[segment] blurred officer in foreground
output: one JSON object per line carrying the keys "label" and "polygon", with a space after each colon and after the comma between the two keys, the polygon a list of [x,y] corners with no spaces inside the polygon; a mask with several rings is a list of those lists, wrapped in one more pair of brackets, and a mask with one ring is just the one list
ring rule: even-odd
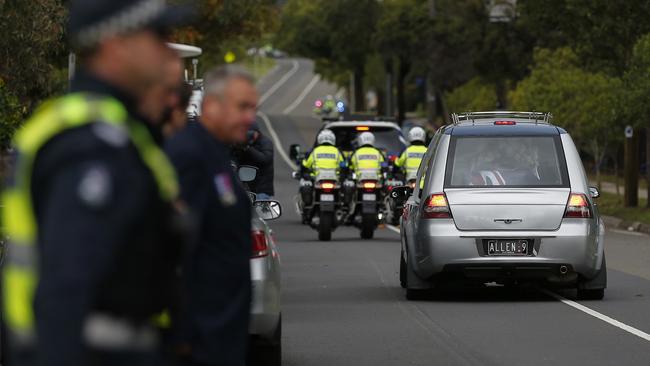
{"label": "blurred officer in foreground", "polygon": [[165,72],[164,60],[168,52],[164,37],[169,27],[183,20],[186,11],[169,7],[162,0],[78,0],[71,3],[68,36],[79,57],[80,64],[69,94],[49,101],[39,108],[15,136],[16,159],[13,172],[3,196],[3,225],[11,241],[3,272],[4,315],[9,331],[11,365],[152,365],[158,362],[158,335],[150,325],[152,317],[167,308],[171,297],[168,284],[173,276],[180,249],[175,214],[171,204],[179,191],[173,168],[157,144],[158,126],[138,113],[139,105]]}
{"label": "blurred officer in foreground", "polygon": [[235,66],[226,66],[208,72],[204,78],[204,95],[199,122],[190,124],[167,143],[166,150],[178,172],[181,185],[181,196],[195,217],[198,228],[198,237],[188,250],[183,268],[183,278],[185,289],[183,337],[186,344],[181,348],[185,350],[184,365],[244,365],[246,354],[251,295],[250,269],[251,243],[251,202],[232,169],[229,145],[246,143],[248,131],[254,122],[258,98],[253,79],[246,71]]}
{"label": "blurred officer in foreground", "polygon": [[267,137],[263,135],[258,126],[255,123],[248,132],[246,143],[235,145],[233,152],[234,158],[239,165],[248,165],[258,168],[258,173],[255,180],[249,184],[250,190],[256,194],[258,199],[262,200],[271,199],[274,195],[274,149],[273,142]]}

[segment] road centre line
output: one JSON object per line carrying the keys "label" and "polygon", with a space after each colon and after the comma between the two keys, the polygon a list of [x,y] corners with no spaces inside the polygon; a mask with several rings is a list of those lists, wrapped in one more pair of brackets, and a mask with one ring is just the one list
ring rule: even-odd
{"label": "road centre line", "polygon": [[598,319],[620,329],[645,340],[650,342],[650,334],[644,332],[610,317],[578,303],[574,301],[567,299],[560,295],[545,289],[540,289],[540,291],[557,300],[573,308]]}
{"label": "road centre line", "polygon": [[260,106],[271,96],[299,70],[299,64],[296,60],[292,60],[292,68],[277,82],[261,97],[258,103],[258,107]]}
{"label": "road centre line", "polygon": [[299,104],[303,102],[304,99],[307,95],[314,87],[320,80],[320,76],[319,75],[315,75],[308,85],[307,85],[303,91],[294,102],[283,111],[283,114],[288,114],[292,112],[296,109]]}
{"label": "road centre line", "polygon": [[398,233],[396,234],[400,234],[400,228],[396,226],[388,224],[384,226],[387,226],[385,227],[392,231]]}
{"label": "road centre line", "polygon": [[299,168],[291,160],[287,155],[282,146],[281,142],[268,117],[264,112],[258,111],[257,115],[262,119],[273,140],[276,149],[280,154],[283,159],[292,170],[296,170]]}

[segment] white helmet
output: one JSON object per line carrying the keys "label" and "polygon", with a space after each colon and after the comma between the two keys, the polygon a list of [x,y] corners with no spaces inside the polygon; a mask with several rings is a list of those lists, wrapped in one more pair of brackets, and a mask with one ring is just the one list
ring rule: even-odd
{"label": "white helmet", "polygon": [[317,139],[317,144],[320,145],[326,144],[330,144],[334,146],[336,142],[336,137],[334,133],[330,130],[328,129],[324,129],[318,134]]}
{"label": "white helmet", "polygon": [[408,141],[411,143],[418,141],[424,143],[426,138],[426,133],[424,129],[421,127],[417,126],[412,128],[411,128],[408,133]]}
{"label": "white helmet", "polygon": [[363,146],[367,145],[372,146],[374,147],[375,141],[375,135],[370,132],[362,132],[358,137],[358,142],[359,146]]}

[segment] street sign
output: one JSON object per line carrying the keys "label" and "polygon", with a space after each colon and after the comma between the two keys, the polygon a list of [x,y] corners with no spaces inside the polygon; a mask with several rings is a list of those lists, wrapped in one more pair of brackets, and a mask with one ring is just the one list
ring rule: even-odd
{"label": "street sign", "polygon": [[634,133],[633,127],[628,125],[625,129],[625,137],[629,139],[633,137],[633,133]]}
{"label": "street sign", "polygon": [[232,51],[228,51],[225,55],[224,57],[224,61],[229,64],[235,62],[236,60],[236,56]]}

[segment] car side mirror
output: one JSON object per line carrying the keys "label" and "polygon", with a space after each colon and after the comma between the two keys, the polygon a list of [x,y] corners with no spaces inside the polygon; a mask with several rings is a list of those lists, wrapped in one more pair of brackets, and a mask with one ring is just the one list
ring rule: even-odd
{"label": "car side mirror", "polygon": [[246,183],[254,181],[257,175],[258,168],[251,166],[243,165],[238,168],[238,175],[239,179],[242,183]]}
{"label": "car side mirror", "polygon": [[300,145],[296,144],[292,144],[289,148],[289,158],[293,161],[297,161],[298,157],[299,157],[301,152],[301,148]]}
{"label": "car side mirror", "polygon": [[394,186],[391,191],[390,196],[396,206],[400,206],[404,204],[413,193],[413,189],[408,186]]}
{"label": "car side mirror", "polygon": [[258,200],[260,201],[255,201],[253,205],[257,213],[260,218],[266,221],[274,220],[282,216],[282,209],[280,204],[278,201],[270,200]]}
{"label": "car side mirror", "polygon": [[592,198],[598,198],[600,197],[600,193],[598,189],[599,188],[593,187],[589,187],[589,192]]}

